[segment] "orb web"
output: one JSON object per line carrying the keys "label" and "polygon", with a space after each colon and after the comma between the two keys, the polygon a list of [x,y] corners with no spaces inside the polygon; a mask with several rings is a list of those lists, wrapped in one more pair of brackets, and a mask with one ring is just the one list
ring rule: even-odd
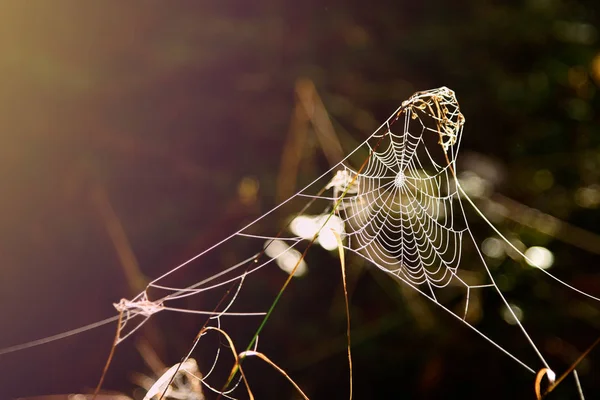
{"label": "orb web", "polygon": [[354,180],[355,189],[345,195],[341,201],[340,213],[345,221],[349,250],[357,252],[372,260],[379,266],[417,286],[426,284],[433,295],[433,289],[447,286],[452,279],[459,279],[456,272],[460,262],[463,236],[466,226],[455,219],[453,207],[457,196],[457,187],[453,183],[454,146],[458,143],[464,120],[459,111],[454,93],[445,87],[437,90],[417,94],[404,104],[397,117],[402,119],[401,124],[394,120],[388,122],[369,147],[371,156],[361,173],[346,167],[343,175],[349,180]]}

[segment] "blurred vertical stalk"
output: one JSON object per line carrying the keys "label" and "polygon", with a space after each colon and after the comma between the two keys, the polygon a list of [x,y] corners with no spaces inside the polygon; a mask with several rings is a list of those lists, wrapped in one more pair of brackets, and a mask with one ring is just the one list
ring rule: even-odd
{"label": "blurred vertical stalk", "polygon": [[[98,184],[92,190],[91,196],[92,202],[97,210],[104,224],[110,239],[115,249],[129,287],[130,295],[135,296],[144,291],[147,287],[148,281],[142,272],[125,230],[111,203],[104,187]],[[161,368],[162,364],[158,355],[162,353],[163,347],[162,335],[152,320],[148,320],[141,329],[145,340],[140,339],[137,347],[145,362],[154,370]]]}
{"label": "blurred vertical stalk", "polygon": [[335,165],[344,158],[342,146],[334,130],[333,125],[312,80],[305,78],[301,78],[296,81],[295,89],[297,100],[291,120],[288,138],[284,147],[277,186],[277,201],[281,202],[290,197],[295,192],[298,176],[298,171],[310,126],[312,125],[316,137],[330,165]]}

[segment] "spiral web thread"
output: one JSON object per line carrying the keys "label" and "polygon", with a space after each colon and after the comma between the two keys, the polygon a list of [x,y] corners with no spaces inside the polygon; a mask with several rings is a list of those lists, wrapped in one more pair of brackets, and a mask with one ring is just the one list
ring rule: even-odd
{"label": "spiral web thread", "polygon": [[[221,318],[246,316],[255,318],[266,315],[265,311],[249,312],[235,312],[236,300],[249,276],[266,267],[290,258],[297,267],[304,262],[299,249],[306,248],[308,236],[289,234],[290,229],[285,229],[273,237],[272,226],[277,222],[276,213],[284,205],[296,200],[306,203],[298,215],[319,214],[314,238],[325,238],[333,230],[342,238],[345,251],[353,253],[367,260],[383,271],[408,285],[461,321],[532,373],[539,369],[532,367],[488,337],[469,322],[470,298],[474,290],[491,290],[497,293],[544,366],[550,368],[497,286],[469,228],[463,204],[465,199],[505,242],[526,259],[483,215],[462,189],[455,173],[464,119],[453,91],[445,87],[417,93],[406,101],[366,140],[341,161],[287,200],[243,228],[152,281],[142,293],[130,300],[124,299],[115,305],[120,315],[66,333],[1,350],[0,355],[56,340],[118,320],[119,326],[116,344],[120,343],[137,330],[154,314],[164,311],[197,314],[209,317],[206,325],[221,329]],[[235,254],[237,262],[186,287],[175,284],[184,280],[191,269],[200,270],[213,262],[205,260],[215,253]],[[470,269],[484,272],[484,283],[468,283],[461,260],[465,237],[471,242],[481,263]],[[222,300],[206,311],[176,306],[192,296],[219,290],[226,293]],[[209,379],[218,362],[221,351],[218,347],[211,368],[198,378],[208,389],[230,399],[240,381],[223,391],[218,389],[222,383],[209,384]],[[463,303],[459,308],[449,305],[453,297],[445,292],[449,287],[462,289]],[[562,282],[544,270],[540,270],[558,282],[594,300],[600,300]],[[202,337],[198,337],[182,363],[191,356]],[[253,337],[248,350],[257,349],[258,343]]]}

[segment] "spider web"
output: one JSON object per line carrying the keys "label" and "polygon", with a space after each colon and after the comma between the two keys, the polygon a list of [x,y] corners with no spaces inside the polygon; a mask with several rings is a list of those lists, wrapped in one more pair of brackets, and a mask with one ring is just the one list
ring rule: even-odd
{"label": "spider web", "polygon": [[[476,290],[491,290],[497,293],[543,366],[549,367],[495,282],[469,227],[463,204],[463,199],[516,251],[527,258],[494,228],[461,188],[455,172],[464,119],[453,91],[444,87],[415,94],[401,105],[374,133],[340,162],[284,202],[238,231],[150,282],[145,290],[131,300],[124,299],[114,305],[121,315],[56,336],[1,350],[0,355],[65,337],[118,320],[119,326],[115,344],[119,344],[136,331],[154,314],[165,311],[203,315],[209,318],[205,325],[224,330],[223,321],[229,317],[249,317],[253,322],[268,313],[270,303],[265,303],[256,310],[248,310],[244,301],[238,301],[244,294],[244,284],[251,276],[256,283],[267,266],[276,264],[290,272],[298,273],[307,268],[303,253],[315,241],[332,251],[337,245],[331,246],[333,232],[341,238],[345,251],[362,257],[386,273],[408,285],[461,321],[532,373],[539,370],[504,348],[469,322],[471,297]],[[209,381],[225,346],[219,343],[208,371],[197,377],[206,388],[231,399],[240,381],[221,391],[223,383]],[[300,210],[296,219],[278,234],[273,234],[273,228],[285,205]],[[468,242],[475,250],[480,261],[474,266],[461,265],[462,252]],[[182,363],[189,359],[206,332],[197,337]],[[540,268],[542,272],[568,287],[594,300],[598,299],[566,284]],[[246,350],[258,349],[258,335],[253,336]],[[473,282],[470,271],[479,271],[483,277]],[[456,306],[456,298],[461,299],[461,306]]]}
{"label": "spider web", "polygon": [[[498,287],[469,228],[462,201],[466,199],[474,206],[461,187],[455,173],[464,119],[453,91],[444,87],[417,93],[403,103],[381,127],[341,162],[282,204],[209,249],[150,283],[147,289],[159,289],[169,293],[151,304],[168,302],[233,284],[238,285],[229,302],[211,317],[220,325],[220,316],[239,315],[230,311],[247,277],[274,262],[282,266],[287,262],[295,270],[306,267],[300,250],[312,239],[323,240],[334,231],[343,239],[344,249],[366,259],[382,270],[415,289],[437,305],[449,312],[532,373],[539,369],[530,365],[497,343],[469,322],[470,300],[473,290],[492,290],[496,292],[542,364],[549,369],[548,364]],[[169,286],[162,283],[191,263],[234,242],[239,243],[234,246],[239,256],[246,247],[250,252],[247,257],[223,271],[184,289]],[[282,205],[302,198],[310,199],[298,215],[305,216],[316,214],[312,219],[313,229],[303,233],[301,229],[293,229],[293,224],[275,236],[268,233],[273,227],[267,220]],[[476,250],[481,263],[470,269],[486,273],[475,283],[469,283],[461,259],[465,237]],[[461,307],[450,306],[458,296],[463,299]],[[444,291],[450,286],[462,293],[457,295]],[[132,305],[146,301],[144,292]],[[256,245],[246,245],[240,242],[257,241]],[[253,253],[254,249],[263,247],[263,252]],[[174,311],[185,310],[169,308]]]}
{"label": "spider web", "polygon": [[[419,292],[437,305],[448,311],[531,372],[536,370],[468,323],[471,293],[477,289],[490,289],[496,291],[516,324],[520,328],[545,367],[549,368],[543,356],[527,333],[495,282],[469,228],[462,201],[466,196],[455,174],[455,166],[465,119],[461,113],[454,92],[446,87],[417,93],[404,103],[363,145],[368,151],[367,161],[360,170],[353,169],[347,160],[343,161],[334,178],[326,187],[333,189],[333,196],[330,200],[337,204],[335,211],[344,229],[345,250],[359,255]],[[460,262],[465,237],[475,246],[481,263],[471,270],[484,270],[486,276],[474,283]],[[443,288],[462,289],[463,306],[449,308],[457,296]]]}
{"label": "spider web", "polygon": [[[462,128],[464,119],[458,110],[453,93],[445,88],[417,95],[404,105],[404,130],[396,134],[387,122],[383,133],[375,135],[377,149],[369,147],[371,154],[363,173],[358,173],[347,166],[338,173],[334,182],[336,193],[355,177],[352,187],[348,187],[337,211],[344,216],[344,224],[347,228],[348,244],[347,249],[362,254],[379,266],[417,286],[427,284],[433,296],[433,289],[447,286],[453,278],[459,279],[456,273],[460,263],[463,235],[467,228],[454,218],[454,205],[458,192],[453,180],[454,153],[447,159],[436,161],[426,144],[426,135],[431,134],[444,152],[453,149]],[[443,133],[428,127],[425,122],[434,106],[442,115],[435,115],[434,119],[437,124],[451,128]]]}

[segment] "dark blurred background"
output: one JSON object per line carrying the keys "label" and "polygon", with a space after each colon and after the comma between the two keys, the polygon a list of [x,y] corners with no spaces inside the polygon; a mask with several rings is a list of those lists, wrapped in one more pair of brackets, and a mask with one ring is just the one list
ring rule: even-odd
{"label": "dark blurred background", "polygon": [[[281,199],[329,168],[316,136],[323,133],[306,124],[306,143],[292,151],[302,159],[296,175],[280,177],[303,92],[328,114],[342,148],[347,151],[367,137],[412,92],[445,85],[456,91],[466,123],[457,167],[468,177],[476,201],[518,247],[541,246],[555,257],[550,272],[581,289],[600,296],[599,254],[600,160],[599,98],[600,70],[599,8],[597,1],[571,0],[491,1],[240,1],[155,2],[3,1],[0,7],[0,174],[2,183],[0,237],[0,348],[47,336],[115,315],[112,303],[135,293],[145,279],[158,276],[270,209]],[[350,258],[355,398],[533,398],[534,376],[442,310],[430,306],[366,263]],[[313,399],[348,398],[344,310],[337,256],[315,247],[310,254],[308,275],[294,280],[261,338],[261,350],[283,367]],[[600,334],[600,306],[554,284],[496,242],[488,241],[486,256],[498,274],[503,292],[518,306],[527,328],[558,374],[565,370]],[[50,344],[0,357],[0,398],[90,391],[98,380],[115,332],[112,325]],[[160,317],[144,333],[165,365],[177,363],[202,323],[197,317]],[[483,298],[477,327],[508,344],[511,351],[540,368],[523,336],[505,321],[499,300]],[[119,346],[103,388],[137,396],[131,373],[151,373],[131,340]],[[291,387],[270,368],[251,360],[247,368],[257,398],[296,398]],[[592,352],[579,368],[584,391],[592,399],[600,393],[598,350]],[[287,276],[273,268],[254,292],[269,302]],[[494,235],[474,214],[468,215],[479,243]],[[549,398],[578,398],[571,376]],[[476,259],[468,251],[463,262]],[[273,235],[286,223],[282,217]]]}

